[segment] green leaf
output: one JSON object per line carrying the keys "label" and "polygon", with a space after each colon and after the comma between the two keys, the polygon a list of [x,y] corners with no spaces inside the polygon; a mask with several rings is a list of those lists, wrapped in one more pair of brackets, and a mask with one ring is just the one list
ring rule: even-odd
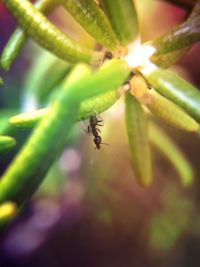
{"label": "green leaf", "polygon": [[3,0],[4,4],[17,21],[19,25],[24,31],[26,34],[32,38],[40,45],[62,59],[70,62],[85,61],[83,62],[99,61],[102,55],[100,52],[95,52],[79,44],[66,35],[55,26],[30,3],[26,0]]}
{"label": "green leaf", "polygon": [[177,62],[187,53],[190,48],[191,47],[187,47],[170,53],[160,55],[156,55],[156,54],[151,57],[151,62],[152,62],[157,65],[157,66],[162,68],[166,68],[166,69],[173,65]]}
{"label": "green leaf", "polygon": [[16,142],[14,138],[7,136],[0,136],[0,153],[4,153],[12,149],[16,144]]}
{"label": "green leaf", "polygon": [[59,0],[62,4],[73,17],[91,36],[95,38],[97,42],[98,42],[109,49],[112,50],[116,49],[116,48],[118,44],[117,39],[115,35],[107,18],[97,4],[92,0],[78,0],[80,1],[72,0]]}
{"label": "green leaf", "polygon": [[17,115],[10,118],[9,123],[14,126],[20,128],[31,128],[33,127],[47,115],[49,111],[49,108],[42,108],[44,109],[40,109],[33,111],[25,112]]}
{"label": "green leaf", "polygon": [[169,99],[181,107],[196,120],[200,123],[200,94],[199,90],[181,78],[177,75],[169,71],[158,68],[153,68],[155,69],[141,69],[141,71],[147,80],[158,93]]}
{"label": "green leaf", "polygon": [[176,128],[186,131],[192,132],[196,132],[199,130],[199,126],[197,122],[191,117],[186,113],[185,114],[184,110],[169,100],[162,96],[152,89],[147,93],[143,99],[143,102],[146,107],[155,115],[159,118],[166,122],[168,124]]}
{"label": "green leaf", "polygon": [[[0,203],[10,200],[18,204],[19,206],[25,202],[35,191],[43,179],[51,165],[62,150],[64,146],[67,134],[70,130],[73,124],[73,119],[75,116],[78,105],[78,101],[72,101],[72,96],[69,96],[67,90],[75,77],[73,76],[76,74],[77,79],[89,74],[88,73],[88,69],[85,65],[77,66],[77,67],[61,89],[60,94],[52,109],[44,120],[42,120],[20,152],[9,166],[2,178],[0,184]],[[66,111],[65,108],[65,104],[69,104],[70,109]]]}
{"label": "green leaf", "polygon": [[154,55],[155,56],[173,52],[187,47],[191,45],[200,40],[200,1],[198,0],[191,14],[188,18],[188,19],[172,29],[171,28],[168,32],[152,41],[150,44],[155,47],[156,51]]}
{"label": "green leaf", "polygon": [[152,123],[151,122],[149,129],[149,136],[150,140],[166,157],[172,164],[176,170],[180,177],[181,181],[184,186],[189,186],[193,182],[194,176],[193,170],[191,165],[189,162],[174,142],[168,135],[164,133],[162,129],[154,124]]}
{"label": "green leaf", "polygon": [[136,36],[138,33],[138,25],[137,16],[134,4],[135,3],[131,0],[122,0],[124,1],[118,0],[113,1],[111,0],[100,0],[100,3],[105,12],[106,13],[115,32],[121,45],[125,46],[126,45],[133,41]]}
{"label": "green leaf", "polygon": [[[2,53],[0,60],[0,64],[3,69],[7,71],[9,70],[14,61],[20,53],[27,40],[27,39],[26,35],[22,29],[18,28],[17,28],[12,35]],[[49,14],[58,4],[58,0],[37,0],[34,5],[37,10],[45,14]]]}
{"label": "green leaf", "polygon": [[111,60],[104,65],[100,70],[90,76],[87,65],[78,65],[67,79],[67,80],[63,82],[60,92],[53,104],[47,116],[45,116],[33,133],[23,148],[10,165],[3,176],[0,183],[0,203],[11,200],[20,205],[30,198],[44,178],[45,175],[54,161],[62,151],[65,145],[67,137],[77,115],[78,108],[81,101],[90,97],[94,97],[102,93],[105,93],[116,88],[124,82],[128,78],[130,70],[127,64],[121,60]]}
{"label": "green leaf", "polygon": [[148,132],[147,121],[146,116],[143,110],[139,101],[135,97],[128,93],[125,95],[126,111],[126,124],[129,143],[131,155],[131,160],[134,172],[135,172],[137,181],[144,186],[149,186],[152,182],[152,174],[151,157],[149,144],[148,139]]}
{"label": "green leaf", "polygon": [[0,111],[0,135],[9,135],[10,130],[12,126],[9,123],[9,119],[13,116],[19,113],[19,110],[5,109],[1,110]]}
{"label": "green leaf", "polygon": [[[76,120],[77,121],[88,119],[92,115],[101,113],[106,110],[111,106],[117,101],[119,97],[117,92],[114,90],[107,93],[101,94],[100,96],[89,98],[89,99],[82,102],[81,103],[78,112]],[[14,126],[20,128],[31,128],[35,126],[40,120],[46,116],[50,108],[49,106],[48,108],[38,109],[38,110],[22,113],[11,118],[10,118],[9,122]]]}

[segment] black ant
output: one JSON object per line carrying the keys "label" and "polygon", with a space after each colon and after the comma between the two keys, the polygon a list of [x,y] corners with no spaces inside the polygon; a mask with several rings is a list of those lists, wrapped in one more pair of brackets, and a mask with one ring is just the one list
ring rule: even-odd
{"label": "black ant", "polygon": [[93,140],[96,146],[95,149],[99,149],[98,150],[102,147],[100,145],[102,144],[102,140],[100,134],[99,136],[99,132],[101,132],[99,128],[96,127],[99,126],[104,126],[101,124],[100,123],[104,121],[101,119],[99,119],[94,115],[90,117],[89,122],[90,124],[87,129],[86,133],[92,133],[94,137],[94,139]]}

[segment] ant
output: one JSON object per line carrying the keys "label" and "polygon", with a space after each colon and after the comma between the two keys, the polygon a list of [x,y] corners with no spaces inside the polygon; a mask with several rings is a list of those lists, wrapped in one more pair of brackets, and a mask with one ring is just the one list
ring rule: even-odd
{"label": "ant", "polygon": [[88,127],[86,131],[87,134],[92,133],[94,137],[94,139],[93,140],[96,146],[96,147],[94,148],[99,150],[101,148],[102,140],[100,134],[99,136],[99,132],[101,132],[99,128],[96,127],[99,126],[104,126],[101,124],[100,123],[104,121],[101,119],[99,119],[94,115],[90,117],[89,121],[90,125]]}

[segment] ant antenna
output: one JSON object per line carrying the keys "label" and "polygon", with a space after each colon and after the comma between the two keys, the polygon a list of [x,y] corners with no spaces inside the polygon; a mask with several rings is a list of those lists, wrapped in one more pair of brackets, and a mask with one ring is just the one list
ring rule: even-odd
{"label": "ant antenna", "polygon": [[93,156],[90,162],[91,165],[93,165],[96,157],[96,149],[98,148],[94,147],[93,154]]}
{"label": "ant antenna", "polygon": [[[96,153],[97,147],[94,147],[93,154],[93,156],[90,162],[91,165],[93,165],[95,161],[96,157]],[[108,143],[101,143],[101,145],[111,145]]]}

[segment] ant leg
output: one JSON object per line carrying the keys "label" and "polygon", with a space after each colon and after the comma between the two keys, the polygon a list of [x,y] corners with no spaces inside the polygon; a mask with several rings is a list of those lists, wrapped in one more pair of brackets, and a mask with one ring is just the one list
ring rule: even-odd
{"label": "ant leg", "polygon": [[[97,119],[97,125],[102,126],[104,126],[104,122],[100,115],[101,114],[98,114]],[[101,123],[102,123],[102,124],[101,125]]]}
{"label": "ant leg", "polygon": [[111,145],[108,143],[102,143],[100,144],[107,145]]}
{"label": "ant leg", "polygon": [[92,132],[91,127],[89,124],[87,128],[85,131],[86,134],[91,135]]}

